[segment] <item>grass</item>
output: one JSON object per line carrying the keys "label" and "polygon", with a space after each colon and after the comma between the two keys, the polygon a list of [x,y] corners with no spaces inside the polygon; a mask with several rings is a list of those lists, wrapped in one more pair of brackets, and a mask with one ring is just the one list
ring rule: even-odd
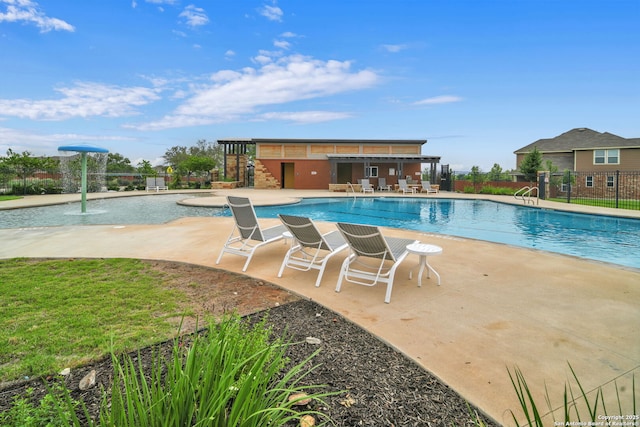
{"label": "grass", "polygon": [[3,201],[14,200],[23,198],[21,196],[7,195],[0,195],[0,202]]}
{"label": "grass", "polygon": [[[610,208],[616,208],[615,200],[607,199],[591,199],[577,198],[575,199],[571,199],[571,204],[575,204],[580,205],[601,207]],[[628,200],[619,200],[618,205],[618,209],[640,210],[640,201],[636,200]],[[564,203],[568,202],[566,198],[550,198],[547,200],[557,202]]]}
{"label": "grass", "polygon": [[106,356],[112,350],[116,352],[129,351],[162,341],[177,334],[175,319],[188,314],[182,311],[182,303],[187,297],[158,285],[163,278],[139,260],[121,259],[67,260],[43,260],[11,259],[0,261],[0,354],[0,381],[51,374],[67,367],[72,368]]}

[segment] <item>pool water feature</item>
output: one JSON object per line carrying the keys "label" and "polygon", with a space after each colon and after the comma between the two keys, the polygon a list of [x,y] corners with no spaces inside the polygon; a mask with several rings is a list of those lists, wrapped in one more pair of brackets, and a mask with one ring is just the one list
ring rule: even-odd
{"label": "pool water feature", "polygon": [[[375,198],[309,198],[292,205],[254,207],[258,216],[264,218],[277,218],[278,213],[307,216],[316,221],[349,222],[414,230],[419,232],[449,235],[483,240],[571,255],[640,269],[640,219],[569,213],[488,201],[463,199],[382,197]],[[182,217],[217,216],[230,216],[229,209],[185,206],[175,203],[191,196],[183,194],[171,194],[91,200],[92,209],[103,213],[92,215],[72,215],[78,212],[77,203],[71,204],[9,210],[0,210],[0,228],[14,228],[67,225],[130,224],[160,224]]]}

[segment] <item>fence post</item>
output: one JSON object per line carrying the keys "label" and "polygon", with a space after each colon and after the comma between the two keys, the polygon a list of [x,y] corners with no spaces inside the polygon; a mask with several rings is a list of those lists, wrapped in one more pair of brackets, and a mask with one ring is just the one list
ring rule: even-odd
{"label": "fence post", "polygon": [[615,207],[618,208],[619,208],[619,188],[620,190],[619,179],[620,171],[618,170],[616,170],[615,187]]}
{"label": "fence post", "polygon": [[567,185],[567,203],[570,204],[571,202],[571,195],[572,183],[573,179],[571,177],[571,173],[569,176],[569,182]]}

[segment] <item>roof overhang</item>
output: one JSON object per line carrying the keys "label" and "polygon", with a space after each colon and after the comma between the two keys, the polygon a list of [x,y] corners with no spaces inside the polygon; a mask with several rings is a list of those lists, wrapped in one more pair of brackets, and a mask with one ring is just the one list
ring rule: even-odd
{"label": "roof overhang", "polygon": [[356,160],[369,161],[406,161],[426,163],[439,163],[441,156],[432,156],[412,154],[327,154],[327,158],[330,160],[337,160],[352,161]]}

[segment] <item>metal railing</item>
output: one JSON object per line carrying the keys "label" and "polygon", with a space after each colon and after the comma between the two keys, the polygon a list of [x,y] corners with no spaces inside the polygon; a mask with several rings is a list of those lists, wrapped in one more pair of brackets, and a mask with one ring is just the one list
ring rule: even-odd
{"label": "metal railing", "polygon": [[640,210],[640,171],[611,171],[609,172],[566,172],[562,174],[556,174],[551,177],[550,193],[548,198],[570,203],[604,207]]}
{"label": "metal railing", "polygon": [[[518,190],[514,194],[514,198],[519,199],[517,200],[522,200],[524,204],[528,204],[528,203],[537,205],[539,202],[539,190],[537,186],[532,187],[528,186],[524,186]],[[535,203],[534,203],[532,194],[535,190]]]}

